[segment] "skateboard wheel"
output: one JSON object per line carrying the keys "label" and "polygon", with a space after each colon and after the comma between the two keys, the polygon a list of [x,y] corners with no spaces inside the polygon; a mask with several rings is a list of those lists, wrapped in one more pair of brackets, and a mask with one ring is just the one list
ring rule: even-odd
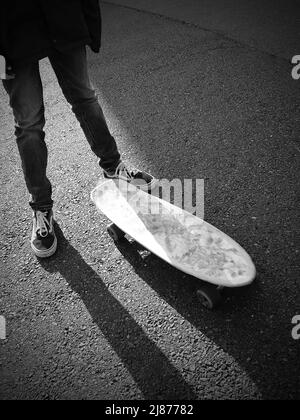
{"label": "skateboard wheel", "polygon": [[201,289],[197,290],[197,296],[201,304],[206,308],[211,310],[216,308],[221,302],[221,296],[220,291],[216,288],[212,286],[203,286]]}
{"label": "skateboard wheel", "polygon": [[107,227],[107,231],[108,233],[115,242],[117,242],[123,238],[125,237],[125,233],[117,226],[114,224],[112,224]]}

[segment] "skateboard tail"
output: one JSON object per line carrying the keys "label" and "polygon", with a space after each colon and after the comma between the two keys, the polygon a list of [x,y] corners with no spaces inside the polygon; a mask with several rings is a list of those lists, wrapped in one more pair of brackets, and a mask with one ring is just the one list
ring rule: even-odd
{"label": "skateboard tail", "polygon": [[233,271],[229,268],[220,269],[219,267],[215,268],[203,269],[196,270],[182,264],[178,264],[175,260],[169,261],[170,265],[187,274],[191,276],[214,285],[229,288],[237,288],[249,286],[251,284],[252,284],[256,277],[256,268],[254,264],[249,255],[248,254],[243,267],[243,271],[235,276],[232,276]]}

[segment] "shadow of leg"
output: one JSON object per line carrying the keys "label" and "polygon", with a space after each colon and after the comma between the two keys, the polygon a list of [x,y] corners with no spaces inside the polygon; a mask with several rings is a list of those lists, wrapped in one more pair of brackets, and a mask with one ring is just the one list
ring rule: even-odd
{"label": "shadow of leg", "polygon": [[197,399],[189,384],[185,381],[180,373],[160,350],[147,336],[143,330],[136,322],[129,313],[109,291],[100,277],[82,258],[80,254],[69,244],[58,225],[56,229],[59,242],[59,252],[57,256],[48,260],[42,260],[41,264],[48,272],[59,272],[66,280],[70,286],[81,298],[94,321],[110,344],[112,348],[118,355],[136,382],[146,399]]}

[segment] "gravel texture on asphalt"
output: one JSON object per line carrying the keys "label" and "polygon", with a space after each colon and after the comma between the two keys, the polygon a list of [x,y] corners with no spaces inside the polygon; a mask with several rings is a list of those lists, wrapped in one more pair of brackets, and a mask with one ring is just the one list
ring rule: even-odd
{"label": "gravel texture on asphalt", "polygon": [[49,150],[49,177],[53,183],[59,246],[56,256],[44,261],[37,260],[30,250],[31,214],[13,131],[13,120],[4,90],[0,87],[0,141],[1,225],[0,248],[1,267],[0,314],[7,320],[7,339],[0,341],[0,399],[274,399],[298,399],[300,389],[299,342],[292,339],[292,318],[300,313],[299,258],[299,193],[300,83],[291,79],[291,67],[288,61],[215,33],[190,25],[115,5],[103,4],[103,47],[100,55],[89,54],[91,75],[110,128],[117,141],[125,159],[161,178],[199,178],[205,180],[205,219],[237,240],[251,255],[257,267],[257,280],[251,287],[225,292],[224,304],[216,312],[209,312],[198,304],[196,294],[198,281],[182,274],[143,250],[133,242],[112,243],[106,232],[107,219],[98,213],[90,199],[90,192],[102,175],[76,120],[62,95],[48,60],[40,62],[45,92],[47,142]]}

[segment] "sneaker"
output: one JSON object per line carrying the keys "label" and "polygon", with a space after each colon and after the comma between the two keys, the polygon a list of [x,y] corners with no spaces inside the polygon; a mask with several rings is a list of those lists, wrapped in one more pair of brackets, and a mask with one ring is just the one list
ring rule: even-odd
{"label": "sneaker", "polygon": [[57,248],[57,238],[55,234],[54,227],[53,210],[47,211],[35,211],[33,219],[33,228],[31,242],[31,247],[37,257],[42,258],[47,258],[52,256],[56,252]]}
{"label": "sneaker", "polygon": [[155,187],[158,181],[151,175],[145,172],[136,169],[130,170],[126,167],[125,163],[121,162],[117,167],[115,171],[104,171],[104,177],[110,179],[120,179],[130,183],[144,191],[149,191]]}

